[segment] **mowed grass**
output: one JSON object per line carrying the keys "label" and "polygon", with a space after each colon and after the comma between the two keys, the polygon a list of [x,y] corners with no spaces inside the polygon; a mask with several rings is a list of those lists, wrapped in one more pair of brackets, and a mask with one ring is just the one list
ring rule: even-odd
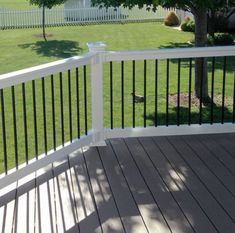
{"label": "mowed grass", "polygon": [[41,37],[42,29],[20,29],[0,31],[1,35],[1,42],[0,40],[1,49],[0,64],[2,64],[0,68],[0,74],[57,60],[88,52],[87,42],[94,41],[101,41],[107,44],[107,50],[121,50],[148,49],[162,47],[166,47],[185,46],[187,42],[193,38],[193,34],[178,31],[164,26],[159,22],[153,23],[143,23],[121,24],[107,24],[84,26],[76,26],[52,28],[47,28],[46,31],[49,35],[47,43]]}
{"label": "mowed grass", "polygon": [[[45,77],[44,82],[40,79],[35,82],[36,102],[36,112],[33,107],[33,83],[28,81],[25,85],[25,97],[27,108],[26,112],[27,118],[27,137],[25,137],[23,104],[22,85],[17,85],[14,90],[10,88],[4,90],[4,96],[7,143],[8,168],[15,166],[15,155],[18,151],[19,163],[25,161],[26,155],[30,158],[53,148],[54,144],[58,146],[85,133],[85,121],[84,86],[87,85],[87,128],[91,129],[91,104],[90,81],[90,66],[80,67],[76,70],[66,71],[61,74],[56,73],[53,77]],[[4,73],[17,70],[84,53],[88,50],[86,45],[87,41],[101,41],[107,44],[107,50],[124,50],[181,47],[188,47],[187,42],[193,38],[193,34],[181,32],[164,26],[160,23],[135,23],[131,24],[115,24],[65,27],[57,28],[48,28],[46,33],[50,34],[46,43],[39,36],[42,29],[7,30],[1,32],[1,40],[0,73]],[[147,76],[146,123],[148,127],[157,124],[163,125],[166,121],[166,60],[158,60],[157,119],[155,119],[155,86],[156,82],[155,61],[147,61]],[[123,86],[124,100],[124,127],[140,126],[144,126],[144,108],[143,103],[135,104],[135,119],[133,119],[133,103],[131,94],[133,86],[133,61],[124,62],[124,81]],[[121,62],[113,62],[113,127],[122,127],[122,109],[121,105],[122,95]],[[228,58],[225,90],[225,121],[232,121],[234,58]],[[219,122],[221,114],[221,101],[223,70],[223,58],[216,59],[215,81],[214,92],[217,100],[213,115],[215,121]],[[110,64],[104,64],[104,123],[106,128],[111,128],[110,111]],[[135,61],[135,89],[137,94],[144,95],[144,61]],[[178,82],[178,60],[170,60],[169,87],[169,95],[177,94]],[[188,93],[189,81],[189,60],[181,60],[180,79],[180,93]],[[169,107],[169,124],[176,124],[178,107],[171,101]],[[188,105],[180,105],[180,123],[185,124],[188,120]],[[14,139],[14,118],[12,100],[12,93],[15,93],[17,126],[17,138]],[[203,107],[202,116],[203,122],[210,122],[211,106]],[[192,106],[191,115],[193,123],[199,123],[198,106]],[[0,139],[1,171],[4,171],[3,160],[4,162],[3,143]],[[211,61],[208,59],[209,73],[209,92],[211,88]],[[53,125],[53,100],[55,108],[55,125]],[[192,92],[194,85],[194,75],[192,69]],[[0,134],[2,134],[2,118],[0,118]],[[53,127],[56,132],[56,138],[53,138]],[[28,150],[24,148],[26,140],[28,144]],[[46,115],[46,122],[43,121],[43,115]],[[45,106],[44,103],[43,92],[45,92]],[[34,119],[34,112],[37,117]],[[61,122],[64,122],[63,128]]]}
{"label": "mowed grass", "polygon": [[[30,4],[29,0],[0,0],[0,8],[2,8],[14,10],[23,10],[36,9],[39,8],[35,5]],[[63,6],[64,5],[60,5],[59,7]]]}
{"label": "mowed grass", "polygon": [[5,0],[0,0],[0,6],[1,8],[12,9],[16,9],[14,10],[21,9],[32,9],[37,7],[38,6],[34,6],[29,3],[29,0],[13,0],[9,1]]}

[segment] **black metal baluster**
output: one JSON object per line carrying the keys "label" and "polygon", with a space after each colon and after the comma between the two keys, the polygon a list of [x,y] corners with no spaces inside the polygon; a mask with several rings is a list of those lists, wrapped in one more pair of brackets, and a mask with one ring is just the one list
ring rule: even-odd
{"label": "black metal baluster", "polygon": [[45,89],[45,80],[43,76],[41,80],[42,88],[42,97],[43,113],[43,117],[44,133],[44,149],[46,155],[47,153],[47,147],[48,149],[47,144],[47,125],[46,110]]}
{"label": "black metal baluster", "polygon": [[72,123],[73,125],[72,118],[72,104],[71,89],[71,72],[72,71],[68,70],[68,97],[69,113],[69,125],[70,137],[70,141],[71,143],[73,138],[72,131],[73,133]]}
{"label": "black metal baluster", "polygon": [[166,73],[167,71],[166,78],[166,126],[168,126],[169,122],[169,59],[167,59],[167,68]]}
{"label": "black metal baluster", "polygon": [[147,62],[148,61],[144,60],[144,128],[146,128],[146,121],[147,115],[146,117],[147,110],[147,106],[146,102],[147,104],[147,98],[146,100],[147,96],[147,92],[146,94],[147,90]]}
{"label": "black metal baluster", "polygon": [[52,107],[52,118],[53,134],[53,147],[55,151],[56,149],[56,126],[55,111],[55,101],[54,86],[54,77],[55,76],[51,75],[51,91]]}
{"label": "black metal baluster", "polygon": [[180,72],[181,64],[181,59],[178,59],[178,80],[177,95],[177,126],[181,125],[180,124],[180,74],[181,76]]}
{"label": "black metal baluster", "polygon": [[26,98],[25,87],[25,83],[22,83],[22,99],[23,111],[23,115],[24,131],[25,147],[25,154],[26,164],[28,164],[29,157],[28,156],[28,134],[27,127],[28,129],[27,124],[27,118],[26,103]]}
{"label": "black metal baluster", "polygon": [[5,119],[5,115],[4,98],[4,93],[3,89],[0,90],[1,104],[1,109],[2,125],[2,136],[3,144],[4,160],[4,164],[5,174],[9,173],[8,172],[8,165],[7,148],[7,141],[6,132]]}
{"label": "black metal baluster", "polygon": [[122,128],[124,128],[124,61],[121,61],[121,114]]}
{"label": "black metal baluster", "polygon": [[158,123],[158,115],[157,117],[158,109],[158,60],[155,60],[155,118],[154,116],[155,127],[157,127]]}
{"label": "black metal baluster", "polygon": [[132,98],[133,96],[132,101],[132,106],[133,104],[132,109],[132,114],[133,118],[132,120],[133,124],[133,128],[135,128],[135,75],[136,77],[135,70],[135,60],[133,60],[132,65],[132,75],[133,73],[132,80]]}
{"label": "black metal baluster", "polygon": [[111,60],[110,65],[110,128],[113,129],[113,65]]}
{"label": "black metal baluster", "polygon": [[200,88],[200,98],[199,103],[200,101],[199,106],[199,123],[201,126],[202,122],[202,98],[203,94],[202,96],[203,88],[203,78],[204,58],[200,58],[202,59],[201,64],[201,73]]}
{"label": "black metal baluster", "polygon": [[212,73],[211,88],[211,111],[210,113],[211,117],[210,115],[211,121],[210,119],[210,124],[213,124],[214,120],[214,82],[215,66],[215,57],[213,57],[212,60]]}
{"label": "black metal baluster", "polygon": [[85,110],[84,108],[85,116],[85,134],[87,135],[88,132],[87,127],[87,91],[86,76],[86,66],[83,67],[84,75],[84,102],[85,100],[84,106]]}
{"label": "black metal baluster", "polygon": [[235,71],[234,73],[234,81],[233,85],[234,83],[233,88],[233,117],[232,121],[234,124],[235,120]]}
{"label": "black metal baluster", "polygon": [[76,94],[77,110],[77,135],[79,139],[80,137],[80,100],[79,85],[79,71],[77,67],[76,69]]}
{"label": "black metal baluster", "polygon": [[62,72],[59,73],[60,87],[60,102],[61,118],[61,138],[62,144],[64,147],[64,114],[63,99],[63,81]]}
{"label": "black metal baluster", "polygon": [[36,100],[36,93],[35,80],[32,80],[32,89],[33,105],[33,114],[34,118],[33,116],[34,120],[34,138],[35,150],[35,154],[37,160],[38,158],[38,139],[37,124],[37,115]]}
{"label": "black metal baluster", "polygon": [[18,147],[17,132],[17,125],[16,112],[15,97],[15,87],[13,86],[11,87],[12,101],[12,105],[13,121],[14,136],[14,140],[15,154],[15,159],[16,169],[18,169]]}
{"label": "black metal baluster", "polygon": [[224,57],[223,72],[223,82],[222,86],[223,84],[222,91],[222,101],[221,116],[221,122],[223,125],[224,121],[224,115],[225,99],[225,93],[226,77],[226,65],[227,61],[226,57]]}
{"label": "black metal baluster", "polygon": [[189,87],[188,100],[188,125],[191,125],[191,100],[192,84],[192,58],[190,58],[189,63],[189,85],[188,89]]}

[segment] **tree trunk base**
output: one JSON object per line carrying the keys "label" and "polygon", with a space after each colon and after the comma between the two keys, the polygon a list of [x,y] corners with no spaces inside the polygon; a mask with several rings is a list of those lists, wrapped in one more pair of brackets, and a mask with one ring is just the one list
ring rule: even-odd
{"label": "tree trunk base", "polygon": [[197,96],[196,94],[196,96],[200,101],[201,99],[201,101],[204,106],[208,106],[212,104],[213,104],[211,98],[209,96],[203,97]]}

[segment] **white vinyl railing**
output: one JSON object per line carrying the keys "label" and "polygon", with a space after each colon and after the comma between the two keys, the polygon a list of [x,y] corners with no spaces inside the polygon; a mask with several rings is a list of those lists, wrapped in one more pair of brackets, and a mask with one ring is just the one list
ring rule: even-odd
{"label": "white vinyl railing", "polygon": [[[210,133],[235,132],[235,127],[233,123],[211,124],[190,124],[153,126],[133,127],[105,128],[104,123],[104,100],[103,85],[104,79],[103,68],[104,64],[115,61],[117,62],[146,60],[157,60],[177,58],[178,59],[203,57],[207,58],[212,57],[226,57],[235,56],[235,46],[222,47],[165,49],[115,52],[111,51],[105,51],[105,45],[102,43],[89,43],[89,53],[85,55],[67,59],[7,74],[0,75],[0,95],[1,103],[3,92],[6,88],[11,87],[48,76],[69,70],[69,76],[71,69],[89,65],[91,69],[90,73],[91,107],[91,128],[88,133],[80,136],[68,142],[64,142],[63,145],[57,147],[44,153],[36,158],[28,161],[22,165],[19,165],[17,169],[7,171],[0,179],[0,189],[21,178],[55,161],[61,160],[71,153],[84,146],[105,146],[105,139],[121,137],[138,137],[145,136],[168,135]],[[1,104],[1,114],[4,108]],[[225,70],[224,72],[224,82],[225,80]]]}
{"label": "white vinyl railing", "polygon": [[[156,12],[151,12],[144,9],[139,9],[138,7],[134,7],[132,10],[123,7],[115,8],[107,8],[91,7],[89,8],[80,8],[68,9],[58,8],[46,9],[46,16],[45,22],[46,26],[55,26],[77,24],[97,23],[102,22],[116,22],[120,21],[124,22],[131,21],[158,20],[162,20],[166,16],[169,11],[159,7]],[[15,28],[40,27],[42,23],[42,9],[24,10],[15,10],[0,8],[0,29]]]}

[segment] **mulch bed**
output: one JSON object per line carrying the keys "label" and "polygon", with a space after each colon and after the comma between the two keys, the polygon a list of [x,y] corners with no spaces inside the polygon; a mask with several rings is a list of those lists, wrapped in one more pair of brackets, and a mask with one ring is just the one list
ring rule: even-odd
{"label": "mulch bed", "polygon": [[[189,102],[189,97],[188,93],[180,93],[180,106],[184,107],[188,107]],[[171,94],[173,95],[169,95],[169,103],[172,105],[177,106],[178,96],[177,94]],[[191,95],[191,106],[194,107],[198,107],[200,106],[200,102],[198,98],[197,99],[193,93]],[[213,101],[215,106],[216,105],[218,107],[222,105],[222,95],[215,95]],[[233,101],[231,97],[225,97],[225,101],[226,105],[228,105],[232,106]],[[205,106],[203,103],[203,107],[207,107],[210,106],[210,103]]]}

